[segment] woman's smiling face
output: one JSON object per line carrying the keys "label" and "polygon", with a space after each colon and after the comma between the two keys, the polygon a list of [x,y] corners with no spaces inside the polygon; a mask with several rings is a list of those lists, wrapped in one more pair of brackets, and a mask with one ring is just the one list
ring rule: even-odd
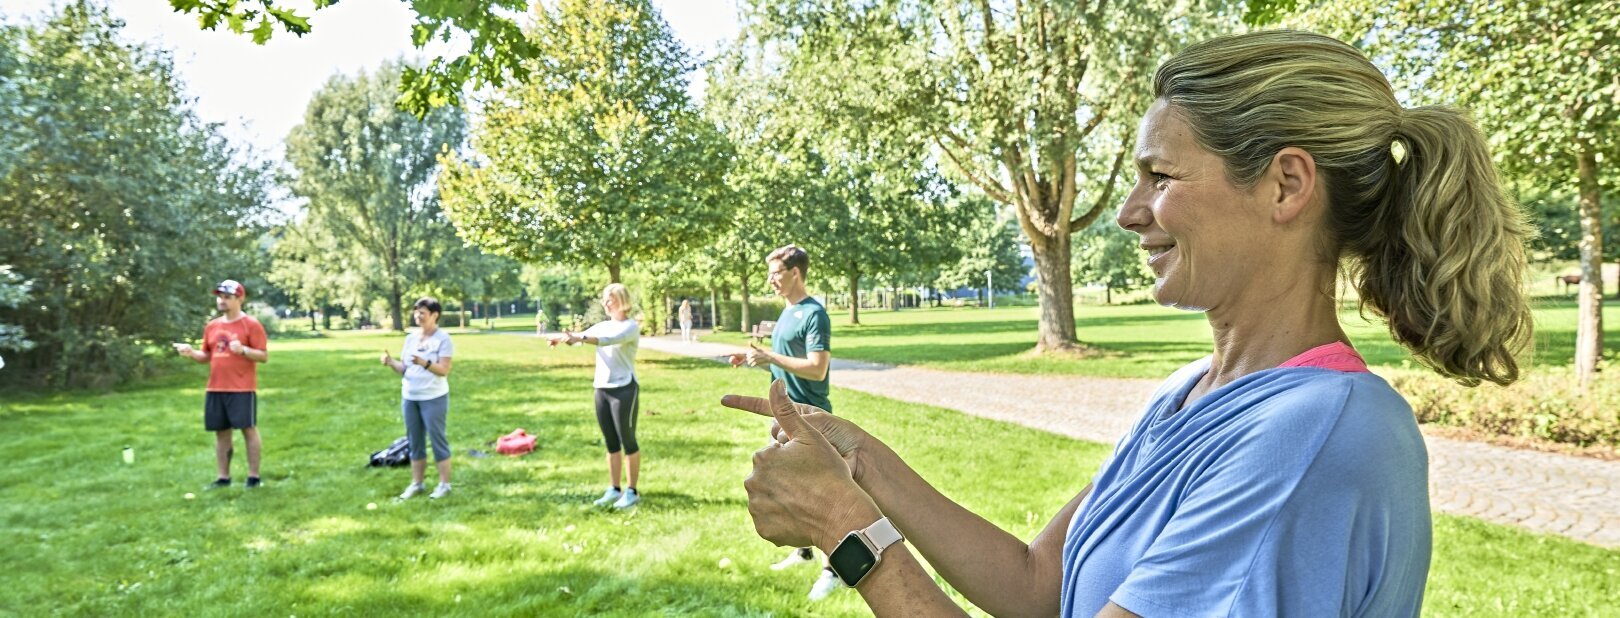
{"label": "woman's smiling face", "polygon": [[1227,177],[1225,164],[1217,155],[1199,146],[1190,125],[1164,100],[1155,101],[1140,124],[1136,157],[1138,178],[1117,215],[1117,224],[1138,235],[1156,278],[1153,292],[1159,304],[1200,311],[1221,307],[1239,298],[1255,271],[1276,257],[1267,245],[1265,233],[1270,213],[1251,192],[1233,185]]}

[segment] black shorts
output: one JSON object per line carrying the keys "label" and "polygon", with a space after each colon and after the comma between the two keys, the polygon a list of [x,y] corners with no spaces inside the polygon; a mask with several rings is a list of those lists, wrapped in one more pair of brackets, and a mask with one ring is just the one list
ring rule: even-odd
{"label": "black shorts", "polygon": [[218,392],[208,391],[205,397],[205,428],[209,431],[252,428],[256,426],[256,392]]}

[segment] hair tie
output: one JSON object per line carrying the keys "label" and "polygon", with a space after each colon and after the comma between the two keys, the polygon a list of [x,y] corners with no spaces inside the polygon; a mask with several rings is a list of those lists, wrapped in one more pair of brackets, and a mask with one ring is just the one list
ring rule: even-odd
{"label": "hair tie", "polygon": [[1390,152],[1395,163],[1398,165],[1404,162],[1409,151],[1405,142],[1406,140],[1403,135],[1403,121],[1406,114],[1403,108],[1395,114],[1395,125],[1390,146]]}

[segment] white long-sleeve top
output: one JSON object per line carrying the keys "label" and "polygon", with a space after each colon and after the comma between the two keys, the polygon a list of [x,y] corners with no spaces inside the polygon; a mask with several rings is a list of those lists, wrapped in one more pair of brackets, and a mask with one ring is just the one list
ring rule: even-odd
{"label": "white long-sleeve top", "polygon": [[634,379],[634,362],[639,346],[639,325],[634,319],[628,319],[621,321],[608,320],[595,324],[580,335],[597,338],[595,379],[593,384],[597,388],[615,388],[627,385]]}

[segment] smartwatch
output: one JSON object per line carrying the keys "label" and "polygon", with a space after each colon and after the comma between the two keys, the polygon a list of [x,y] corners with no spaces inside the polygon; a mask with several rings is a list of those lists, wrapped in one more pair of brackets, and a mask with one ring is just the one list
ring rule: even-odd
{"label": "smartwatch", "polygon": [[888,547],[904,540],[903,536],[893,525],[888,518],[884,517],[864,529],[850,532],[835,548],[828,556],[829,566],[847,586],[854,587],[868,575],[880,561],[882,552]]}

